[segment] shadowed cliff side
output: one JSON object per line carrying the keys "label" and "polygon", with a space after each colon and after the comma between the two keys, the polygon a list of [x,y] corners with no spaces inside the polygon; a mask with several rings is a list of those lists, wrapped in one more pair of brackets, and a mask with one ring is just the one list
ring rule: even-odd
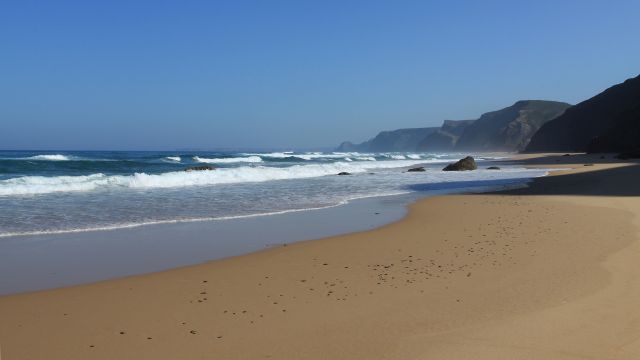
{"label": "shadowed cliff side", "polygon": [[525,148],[536,131],[547,122],[562,114],[571,105],[561,102],[538,100],[521,100],[510,106],[500,110],[483,114],[478,120],[466,127],[456,144],[455,150],[460,151],[519,151]]}
{"label": "shadowed cliff side", "polygon": [[562,115],[546,124],[535,134],[525,151],[531,152],[561,151],[566,152],[576,151],[613,152],[629,150],[640,146],[640,75],[611,87],[599,94],[570,108]]}

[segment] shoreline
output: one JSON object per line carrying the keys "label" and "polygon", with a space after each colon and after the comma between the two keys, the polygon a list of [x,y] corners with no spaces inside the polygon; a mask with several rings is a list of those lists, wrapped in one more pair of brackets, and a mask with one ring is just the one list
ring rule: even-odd
{"label": "shoreline", "polygon": [[134,359],[193,358],[208,355],[224,358],[335,358],[339,359],[404,358],[547,358],[572,359],[582,357],[631,359],[640,354],[640,345],[636,336],[640,331],[633,320],[640,295],[640,266],[628,250],[638,248],[638,208],[633,176],[640,174],[635,163],[619,165],[582,155],[568,158],[555,157],[526,160],[528,165],[573,167],[534,181],[529,188],[490,193],[428,197],[410,205],[406,218],[373,230],[296,243],[218,261],[155,273],[60,289],[0,297],[0,345],[8,358],[113,358]]}
{"label": "shoreline", "polygon": [[[454,193],[484,192],[507,188],[524,186],[532,180],[506,179],[481,182],[477,181],[467,187],[450,189],[448,184],[428,184],[426,189],[407,189],[404,194],[368,196],[321,208],[295,210],[220,220],[181,221],[111,229],[12,236],[0,238],[0,274],[19,274],[0,282],[0,296],[67,287],[162,271],[224,259],[296,242],[314,240],[371,230],[403,219],[410,204],[428,197]],[[508,160],[500,160],[484,164],[489,165],[503,163]],[[119,266],[112,266],[115,260]]]}

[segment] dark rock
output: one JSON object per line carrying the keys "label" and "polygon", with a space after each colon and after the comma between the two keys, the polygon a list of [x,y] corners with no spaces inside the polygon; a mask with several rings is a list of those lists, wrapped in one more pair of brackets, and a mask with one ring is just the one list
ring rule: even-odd
{"label": "dark rock", "polygon": [[406,171],[408,172],[422,172],[426,171],[424,167],[414,167],[416,168],[411,168]]}
{"label": "dark rock", "polygon": [[477,166],[475,161],[473,157],[469,156],[468,156],[464,158],[455,163],[450,164],[443,168],[443,171],[459,171],[476,170]]}
{"label": "dark rock", "polygon": [[351,173],[347,172],[341,172],[336,175],[342,176],[351,175],[352,175]]}
{"label": "dark rock", "polygon": [[190,167],[185,169],[184,171],[188,172],[195,171],[202,171],[215,170],[215,168],[211,166],[193,166],[195,167]]}
{"label": "dark rock", "polygon": [[572,155],[570,154],[563,154],[565,155],[561,155],[567,157]]}
{"label": "dark rock", "polygon": [[594,164],[592,163],[586,163],[588,164],[583,164],[583,166],[594,166]]}
{"label": "dark rock", "polygon": [[487,170],[501,170],[501,168],[496,166],[490,166],[492,167],[487,167]]}

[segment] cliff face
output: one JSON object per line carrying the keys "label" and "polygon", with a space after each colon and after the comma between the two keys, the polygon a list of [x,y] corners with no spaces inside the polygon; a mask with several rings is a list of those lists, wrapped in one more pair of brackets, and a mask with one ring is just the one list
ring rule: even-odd
{"label": "cliff face", "polygon": [[401,129],[390,131],[386,131],[380,132],[377,136],[370,140],[359,144],[354,144],[350,142],[344,142],[335,150],[347,152],[353,151],[368,152],[394,152],[415,151],[419,142],[432,133],[440,129],[436,127],[429,127],[427,128],[417,128]]}
{"label": "cliff face", "polygon": [[536,152],[545,151],[573,151],[614,152],[627,150],[640,147],[640,75],[616,85],[591,98],[568,109],[564,114],[542,126],[532,139],[526,151]]}
{"label": "cliff face", "polygon": [[459,138],[462,134],[467,126],[473,123],[476,120],[445,120],[441,128],[426,137],[418,143],[416,150],[419,151],[444,152],[453,150]]}
{"label": "cliff face", "polygon": [[519,151],[525,149],[533,135],[546,123],[562,114],[570,105],[562,102],[535,100],[525,100],[517,102],[513,105],[503,109],[483,114],[479,119],[467,126],[455,145],[455,151]]}
{"label": "cliff face", "polygon": [[446,120],[441,127],[403,129],[381,132],[374,138],[360,144],[345,142],[338,147],[336,151],[387,152],[426,151],[437,152],[460,151],[519,151],[525,149],[533,135],[546,123],[562,114],[571,105],[561,102],[538,100],[522,100],[509,107],[484,114],[477,120]]}

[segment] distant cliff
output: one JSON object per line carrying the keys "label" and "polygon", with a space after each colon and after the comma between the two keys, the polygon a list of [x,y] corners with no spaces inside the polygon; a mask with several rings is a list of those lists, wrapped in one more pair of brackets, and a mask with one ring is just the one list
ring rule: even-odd
{"label": "distant cliff", "polygon": [[377,136],[372,139],[359,144],[354,144],[350,142],[343,142],[335,151],[351,152],[353,151],[366,152],[398,152],[415,151],[418,143],[426,137],[439,129],[438,127],[429,127],[425,128],[411,128],[380,132]]}
{"label": "distant cliff", "polygon": [[511,106],[495,111],[486,113],[476,120],[445,120],[441,127],[436,127],[394,130],[381,132],[374,138],[360,144],[345,142],[338,147],[336,151],[385,152],[427,151],[432,152],[467,151],[519,151],[525,149],[533,135],[546,123],[562,114],[571,105],[562,102],[539,100],[521,100]]}
{"label": "distant cliff", "polygon": [[631,150],[640,147],[640,75],[611,87],[597,95],[568,109],[564,114],[542,126],[532,139],[526,150],[531,152],[550,151],[568,151],[614,152]]}
{"label": "distant cliff", "polygon": [[525,149],[533,135],[546,123],[562,114],[571,105],[563,102],[536,100],[523,100],[503,109],[483,114],[479,119],[465,127],[455,146],[455,151],[517,151]]}
{"label": "distant cliff", "polygon": [[416,150],[418,151],[437,152],[445,152],[453,150],[459,138],[467,127],[472,124],[475,120],[445,120],[441,128],[434,132],[428,135],[418,143]]}

